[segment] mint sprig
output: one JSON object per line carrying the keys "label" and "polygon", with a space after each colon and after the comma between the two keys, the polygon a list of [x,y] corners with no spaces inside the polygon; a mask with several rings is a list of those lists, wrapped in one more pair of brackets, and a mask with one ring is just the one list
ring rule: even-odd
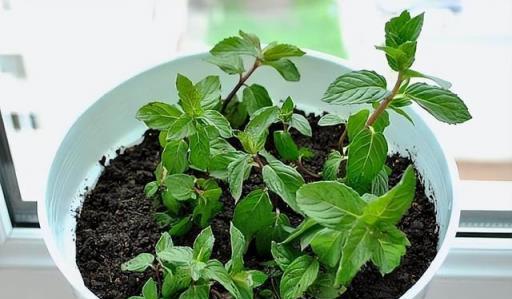
{"label": "mint sprig", "polygon": [[373,197],[368,202],[351,188],[344,184],[336,182],[317,182],[304,185],[297,191],[297,203],[302,211],[315,222],[325,228],[318,233],[309,241],[313,250],[321,259],[324,263],[332,267],[338,265],[338,269],[336,273],[336,285],[347,285],[365,263],[371,259],[379,268],[383,274],[390,272],[399,265],[400,259],[405,253],[405,248],[409,243],[403,233],[395,226],[411,205],[415,191],[415,175],[413,170],[410,166],[405,172],[399,184],[380,197]]}
{"label": "mint sprig", "polygon": [[215,240],[212,230],[208,227],[201,231],[194,242],[193,247],[175,246],[170,235],[164,232],[155,247],[155,254],[143,253],[121,265],[122,271],[135,272],[143,272],[150,268],[157,278],[157,283],[151,277],[143,287],[142,296],[132,296],[131,299],[154,299],[175,297],[184,298],[209,298],[211,282],[217,282],[225,288],[235,299],[252,298],[253,289],[263,284],[268,277],[260,271],[245,269],[243,259],[246,248],[245,239],[241,233],[231,224],[231,240],[232,254],[231,261],[226,265],[215,259],[211,259]]}

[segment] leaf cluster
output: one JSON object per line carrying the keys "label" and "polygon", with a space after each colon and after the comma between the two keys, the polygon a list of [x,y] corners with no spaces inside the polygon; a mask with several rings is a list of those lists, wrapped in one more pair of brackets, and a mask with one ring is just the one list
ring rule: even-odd
{"label": "leaf cluster", "polygon": [[236,299],[248,299],[253,298],[253,289],[262,285],[268,277],[261,271],[245,269],[243,258],[246,248],[246,242],[241,232],[231,224],[230,234],[231,238],[231,260],[225,265],[215,259],[211,259],[215,239],[210,227],[206,228],[197,236],[192,248],[183,246],[175,246],[170,235],[166,232],[162,235],[155,248],[155,254],[147,253],[142,253],[121,265],[122,271],[143,272],[151,268],[158,279],[163,276],[160,288],[152,277],[145,284],[142,291],[142,296],[133,296],[128,299],[156,299],[167,298],[194,299],[209,298],[211,286],[216,282],[220,285]]}

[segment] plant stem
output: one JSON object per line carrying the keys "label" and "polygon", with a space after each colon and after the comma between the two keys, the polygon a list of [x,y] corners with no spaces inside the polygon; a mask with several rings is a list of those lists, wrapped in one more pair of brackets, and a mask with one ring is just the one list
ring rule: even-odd
{"label": "plant stem", "polygon": [[343,147],[344,141],[347,135],[348,130],[346,124],[343,132],[340,137],[338,141],[338,147],[340,151],[341,154],[344,155],[343,151]]}
{"label": "plant stem", "polygon": [[156,266],[154,268],[155,273],[157,280],[157,286],[162,287],[162,284],[160,272],[160,264],[156,264]]}
{"label": "plant stem", "polygon": [[257,68],[261,65],[261,61],[258,59],[256,59],[253,65],[244,75],[240,74],[240,78],[238,83],[236,84],[234,88],[228,95],[225,99],[222,107],[221,112],[224,112],[228,104],[231,100],[234,97],[241,87],[245,85],[245,83]]}
{"label": "plant stem", "polygon": [[216,290],[215,289],[211,289],[211,293],[213,294],[215,298],[222,299],[222,295]]}
{"label": "plant stem", "polygon": [[[398,92],[403,81],[401,72],[400,74],[399,72],[397,80],[389,96],[386,97],[368,119],[366,125],[366,127],[373,125],[381,114],[383,113],[390,104]],[[338,147],[342,155],[344,154],[343,147],[343,143],[347,136],[347,125],[342,134],[339,139],[338,143]]]}
{"label": "plant stem", "polygon": [[321,176],[311,171],[304,166],[301,159],[300,158],[296,161],[296,165],[299,170],[304,173],[312,177],[317,179],[321,178]]}
{"label": "plant stem", "polygon": [[399,72],[397,80],[394,87],[393,88],[390,95],[386,97],[372,114],[368,119],[366,125],[366,127],[373,125],[377,120],[379,116],[383,113],[390,104],[398,92],[403,81],[402,74],[400,73]]}
{"label": "plant stem", "polygon": [[259,169],[262,170],[265,165],[262,160],[258,154],[255,154],[253,157],[254,161],[258,164]]}

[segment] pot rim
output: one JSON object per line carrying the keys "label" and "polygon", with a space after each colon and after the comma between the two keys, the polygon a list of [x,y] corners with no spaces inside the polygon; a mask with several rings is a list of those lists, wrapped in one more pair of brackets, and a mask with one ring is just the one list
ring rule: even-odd
{"label": "pot rim", "polygon": [[[452,199],[451,206],[452,209],[445,236],[434,259],[418,281],[404,294],[399,299],[411,299],[427,289],[426,288],[445,260],[454,241],[459,224],[460,212],[460,208],[458,203],[459,189],[459,175],[457,167],[452,155],[446,149],[442,144],[436,141],[436,146],[440,149],[447,164],[447,168],[451,182]],[[46,210],[46,201],[51,195],[48,190],[49,184],[49,176],[45,188],[44,196],[38,202],[37,208],[40,226],[43,238],[50,255],[58,268],[73,288],[75,292],[89,299],[96,299],[98,298],[92,291],[87,288],[83,282],[72,279],[71,268],[67,266],[67,262],[62,257],[49,228],[48,217]],[[120,82],[113,88],[104,94],[88,108],[82,112],[61,140],[56,156],[62,154],[62,150],[61,146],[64,140],[67,140],[71,131],[76,127],[79,121],[94,105],[100,101],[104,101],[107,95],[127,81],[140,76],[144,76],[147,72],[160,67],[170,62],[193,57],[204,57],[210,54],[206,51],[194,51],[180,54],[169,60],[154,66],[150,67],[139,73],[127,79]],[[353,70],[361,69],[358,65],[346,60],[332,55],[317,51],[308,49],[304,49],[305,55],[332,63],[338,64]],[[410,112],[419,118],[423,119],[418,107],[413,105]],[[425,123],[426,128],[434,137],[436,136],[429,126]],[[49,174],[56,167],[54,157]]]}

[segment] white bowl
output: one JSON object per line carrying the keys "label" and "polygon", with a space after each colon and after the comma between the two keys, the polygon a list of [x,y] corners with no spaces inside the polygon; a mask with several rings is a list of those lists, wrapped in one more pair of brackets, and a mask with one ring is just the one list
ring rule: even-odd
{"label": "white bowl", "polygon": [[[107,93],[78,118],[63,140],[53,162],[48,178],[46,196],[38,205],[39,218],[45,242],[53,259],[60,270],[71,284],[79,298],[90,299],[98,298],[84,284],[75,261],[75,210],[81,206],[81,194],[86,186],[93,186],[101,171],[98,161],[103,155],[112,158],[119,147],[132,145],[140,141],[145,128],[144,124],[135,119],[135,114],[139,107],[153,99],[175,103],[177,99],[174,81],[177,73],[182,73],[196,81],[207,75],[220,74],[224,95],[235,85],[237,77],[223,74],[219,69],[203,61],[209,53],[203,53],[182,57],[150,69],[128,80]],[[400,299],[414,299],[423,298],[431,280],[442,264],[455,237],[459,216],[459,211],[456,204],[456,188],[458,181],[458,174],[454,162],[445,152],[430,129],[414,108],[407,109],[414,121],[415,126],[396,114],[391,113],[391,126],[385,131],[391,150],[411,154],[419,171],[425,180],[426,191],[434,198],[440,230],[440,238],[437,255],[427,270],[416,284],[403,295]],[[320,99],[328,84],[342,73],[350,70],[346,62],[334,57],[308,50],[308,55],[295,60],[302,75],[301,82],[285,82],[275,70],[265,67],[258,69],[250,80],[266,86],[275,102],[290,95],[300,108],[310,112],[319,112],[327,111],[348,115],[351,111],[344,107],[324,103]]]}

